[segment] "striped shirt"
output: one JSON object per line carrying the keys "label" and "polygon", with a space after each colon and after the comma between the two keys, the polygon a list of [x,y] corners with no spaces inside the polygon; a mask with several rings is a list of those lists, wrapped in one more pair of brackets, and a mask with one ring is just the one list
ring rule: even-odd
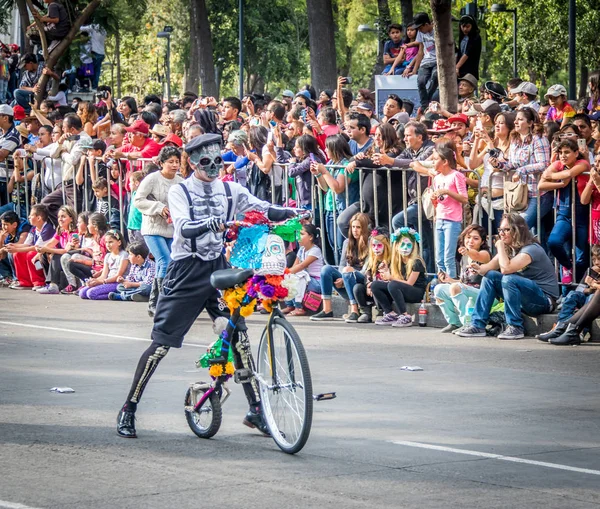
{"label": "striped shirt", "polygon": [[539,175],[550,165],[550,146],[548,140],[544,137],[533,135],[531,143],[517,142],[512,142],[509,149],[508,162],[502,164],[501,168],[505,171],[514,170],[519,177],[528,184],[528,195],[530,198],[539,196],[538,186]]}

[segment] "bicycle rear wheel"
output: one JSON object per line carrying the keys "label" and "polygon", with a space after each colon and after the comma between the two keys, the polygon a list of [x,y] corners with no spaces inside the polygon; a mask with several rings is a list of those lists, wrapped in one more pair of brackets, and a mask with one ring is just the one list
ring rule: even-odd
{"label": "bicycle rear wheel", "polygon": [[[286,453],[293,454],[301,450],[309,437],[312,421],[313,400],[312,395],[312,383],[309,366],[305,351],[298,334],[289,322],[282,318],[278,317],[273,320],[271,342],[267,337],[268,329],[264,330],[258,349],[257,368],[263,414],[270,432],[277,445]],[[275,380],[272,373],[270,345],[272,347],[275,366]]]}
{"label": "bicycle rear wheel", "polygon": [[[222,421],[222,412],[221,403],[218,395],[213,391],[198,411],[192,410],[207,390],[204,388],[198,388],[190,387],[186,393],[184,405],[185,405],[185,415],[189,426],[196,435],[201,438],[210,438],[218,432]],[[200,382],[197,386],[207,385]]]}

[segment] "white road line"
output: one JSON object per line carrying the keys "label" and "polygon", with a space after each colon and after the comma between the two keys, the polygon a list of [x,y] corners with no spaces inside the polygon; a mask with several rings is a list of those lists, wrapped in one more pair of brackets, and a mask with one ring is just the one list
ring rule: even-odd
{"label": "white road line", "polygon": [[[152,339],[144,338],[112,334],[101,333],[82,330],[67,329],[63,328],[20,323],[5,321],[0,321],[0,324],[5,325],[38,329],[79,334],[102,337],[106,337],[118,339],[123,339],[135,341],[152,342]],[[208,345],[204,345],[185,342],[182,345],[199,348],[208,348]]]}
{"label": "white road line", "polygon": [[596,470],[574,467],[566,465],[545,462],[495,454],[477,451],[453,448],[449,447],[430,444],[407,441],[391,441],[397,445],[402,445],[406,446],[455,453],[512,462],[532,465],[563,470],[600,476],[600,471]]}
{"label": "white road line", "polygon": [[22,504],[18,503],[14,503],[0,500],[0,508],[13,509],[39,509]]}

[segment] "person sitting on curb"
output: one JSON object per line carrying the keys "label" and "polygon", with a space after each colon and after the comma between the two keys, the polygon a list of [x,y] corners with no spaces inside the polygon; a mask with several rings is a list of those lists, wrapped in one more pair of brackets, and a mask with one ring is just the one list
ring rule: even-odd
{"label": "person sitting on curb", "polygon": [[580,341],[578,332],[570,337],[568,342],[561,342],[563,337],[568,330],[570,333],[576,329],[577,322],[572,320],[576,314],[576,310],[582,310],[588,307],[587,304],[592,301],[596,292],[600,287],[600,245],[593,245],[591,249],[592,263],[592,270],[586,271],[579,285],[576,290],[570,292],[563,300],[563,304],[558,316],[558,320],[555,327],[550,331],[536,336],[538,340],[555,344],[578,344]]}
{"label": "person sitting on curb", "polygon": [[543,249],[534,239],[523,217],[514,213],[508,213],[503,216],[501,224],[498,230],[500,238],[496,243],[497,255],[488,263],[480,265],[474,263],[472,267],[484,276],[476,302],[470,326],[464,328],[456,333],[461,337],[486,337],[486,326],[494,300],[498,298],[504,298],[505,312],[508,327],[497,338],[502,339],[519,339],[524,337],[524,325],[521,312],[534,316],[552,312],[559,294],[558,282],[553,265]]}

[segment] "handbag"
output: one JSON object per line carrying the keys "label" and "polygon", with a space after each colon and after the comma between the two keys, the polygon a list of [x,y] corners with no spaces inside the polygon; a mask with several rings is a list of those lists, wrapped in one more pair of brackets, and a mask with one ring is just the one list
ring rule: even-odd
{"label": "handbag", "polygon": [[307,291],[303,299],[303,307],[311,311],[316,312],[320,308],[322,299],[322,295],[312,291]]}
{"label": "handbag", "polygon": [[422,193],[421,199],[423,210],[425,216],[428,220],[432,220],[434,216],[435,212],[435,205],[433,199],[433,195],[434,191],[431,185],[431,179],[429,179],[429,186]]}
{"label": "handbag", "polygon": [[528,184],[520,181],[518,182],[506,181],[504,184],[504,208],[507,213],[524,211],[528,205]]}

